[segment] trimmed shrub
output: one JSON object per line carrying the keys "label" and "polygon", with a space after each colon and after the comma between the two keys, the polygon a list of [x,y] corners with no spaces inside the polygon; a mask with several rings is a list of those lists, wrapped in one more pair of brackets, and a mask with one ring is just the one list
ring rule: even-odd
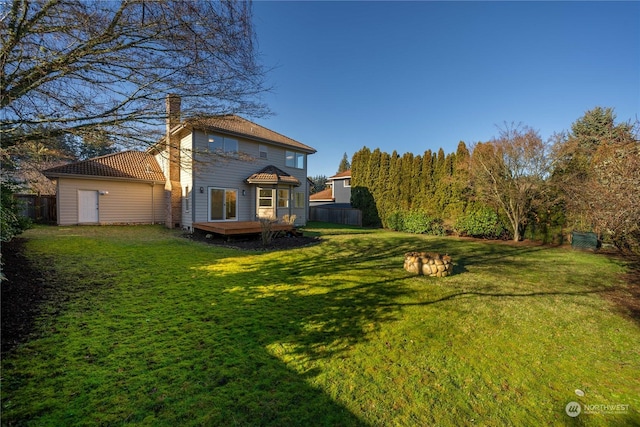
{"label": "trimmed shrub", "polygon": [[445,235],[441,220],[429,216],[426,212],[414,210],[406,213],[404,219],[404,231],[416,234]]}
{"label": "trimmed shrub", "polygon": [[402,211],[393,211],[387,218],[386,223],[388,228],[395,231],[404,231],[404,215]]}
{"label": "trimmed shrub", "polygon": [[425,211],[413,210],[411,211],[395,211],[387,217],[387,227],[393,230],[418,234],[444,235],[445,231],[441,220],[430,216]]}
{"label": "trimmed shrub", "polygon": [[457,220],[454,227],[455,231],[461,235],[475,237],[493,239],[501,238],[508,231],[502,223],[497,213],[492,209],[485,206],[480,206],[472,209]]}

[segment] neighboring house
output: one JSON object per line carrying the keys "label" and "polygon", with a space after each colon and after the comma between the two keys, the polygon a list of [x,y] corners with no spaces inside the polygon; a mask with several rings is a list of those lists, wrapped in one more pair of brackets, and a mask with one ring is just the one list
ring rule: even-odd
{"label": "neighboring house", "polygon": [[134,151],[126,151],[48,169],[43,172],[46,177],[56,182],[57,225],[92,224],[121,224],[164,223],[164,197],[165,177],[154,156],[147,153]]}
{"label": "neighboring house", "polygon": [[310,206],[334,207],[339,208],[350,208],[351,190],[351,171],[347,170],[328,178],[327,182],[328,188],[310,196]]}
{"label": "neighboring house", "polygon": [[329,178],[327,184],[329,188],[315,194],[310,197],[310,219],[314,221],[327,222],[358,226],[362,226],[362,211],[352,208],[350,203],[351,195],[351,171],[348,170],[337,174]]}
{"label": "neighboring house", "polygon": [[[285,215],[296,216],[295,225],[306,225],[308,214],[309,187],[307,179],[307,156],[316,152],[313,148],[237,116],[232,115],[180,120],[180,97],[170,95],[167,99],[168,120],[166,137],[145,153],[138,153],[158,176],[152,185],[154,198],[131,205],[131,201],[123,200],[120,209],[153,211],[155,215],[147,221],[126,221],[124,213],[113,222],[112,217],[103,215],[103,203],[113,200],[114,189],[106,186],[104,182],[115,182],[112,177],[97,172],[92,175],[78,174],[73,185],[68,182],[69,174],[62,177],[56,168],[46,171],[45,176],[58,179],[58,212],[59,224],[129,222],[163,222],[170,228],[179,227],[193,231],[194,223],[238,221],[254,221],[262,217],[282,219]],[[88,198],[87,190],[98,192],[97,217],[88,218],[81,215],[80,199]],[[139,184],[140,176],[131,174],[125,179],[125,172],[113,168],[121,183]],[[94,162],[124,153],[88,160]],[[65,166],[77,168],[82,162]],[[75,191],[75,201],[69,194]],[[88,185],[87,180],[92,181],[93,186]],[[103,196],[100,192],[109,192]]]}

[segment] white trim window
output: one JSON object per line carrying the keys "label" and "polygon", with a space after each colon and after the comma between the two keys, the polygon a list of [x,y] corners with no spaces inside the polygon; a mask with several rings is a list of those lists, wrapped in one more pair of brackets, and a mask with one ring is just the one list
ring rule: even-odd
{"label": "white trim window", "polygon": [[278,189],[278,207],[280,208],[284,208],[289,207],[289,190],[287,189]]}
{"label": "white trim window", "polygon": [[306,202],[305,204],[306,199],[305,194],[304,192],[298,192],[294,193],[294,207],[297,208],[305,208]]}

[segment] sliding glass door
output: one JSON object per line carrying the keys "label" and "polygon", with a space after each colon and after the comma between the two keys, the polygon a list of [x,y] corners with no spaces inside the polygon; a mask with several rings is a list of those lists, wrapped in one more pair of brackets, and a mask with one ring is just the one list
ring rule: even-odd
{"label": "sliding glass door", "polygon": [[209,188],[209,221],[237,221],[237,190],[233,189],[215,188]]}

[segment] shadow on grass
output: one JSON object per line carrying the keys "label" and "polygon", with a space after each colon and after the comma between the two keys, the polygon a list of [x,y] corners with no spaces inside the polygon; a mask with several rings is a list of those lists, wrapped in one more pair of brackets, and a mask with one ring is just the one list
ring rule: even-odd
{"label": "shadow on grass", "polygon": [[[381,276],[391,249],[358,243],[327,246],[312,259],[289,260],[285,255],[260,260],[258,269],[248,267],[226,274],[201,269],[212,265],[190,259],[189,248],[181,243],[179,249],[187,252],[173,260],[186,270],[180,277],[156,267],[172,260],[164,245],[155,252],[111,258],[111,267],[124,273],[117,277],[121,284],[92,290],[90,280],[83,291],[72,276],[54,278],[61,294],[67,286],[72,293],[63,307],[46,320],[50,332],[27,343],[2,363],[5,376],[2,392],[3,424],[102,425],[137,423],[159,425],[364,426],[369,424],[340,402],[346,386],[331,391],[314,387],[314,378],[324,373],[312,362],[337,356],[362,340],[382,322],[394,320],[398,309],[391,302],[407,292],[395,278]],[[215,258],[214,265],[242,261],[242,252],[229,252]],[[369,248],[373,251],[353,254],[350,262],[342,257],[343,252]],[[308,287],[300,277],[318,277],[320,281]],[[102,256],[93,252],[94,261]],[[322,282],[324,273],[332,275]]]}
{"label": "shadow on grass", "polygon": [[[54,339],[23,354],[24,366],[40,366],[41,371],[21,371],[16,360],[2,361],[7,381],[2,385],[3,423],[64,425],[85,424],[222,425],[292,426],[301,425],[366,426],[366,402],[360,399],[358,390],[350,391],[347,378],[336,378],[333,389],[315,387],[315,378],[327,374],[321,370],[323,360],[346,357],[353,346],[366,340],[386,322],[398,321],[403,306],[432,304],[467,297],[534,297],[544,295],[594,293],[602,290],[589,288],[579,291],[494,292],[492,288],[459,291],[429,301],[409,303],[415,290],[410,287],[402,270],[403,253],[414,250],[435,251],[452,255],[457,263],[455,273],[462,274],[478,266],[519,268],[526,264],[520,257],[546,248],[481,245],[447,239],[427,239],[402,235],[380,238],[337,237],[305,251],[305,258],[286,251],[276,254],[250,254],[255,263],[243,263],[244,253],[230,251],[210,261],[205,255],[196,260],[186,245],[171,249],[184,251],[180,257],[168,253],[164,245],[143,260],[123,257],[116,267],[134,277],[149,276],[132,287],[110,287],[100,294],[87,290],[87,303],[65,319]],[[184,273],[166,275],[160,267],[172,261],[182,263]],[[225,263],[240,263],[241,268],[222,269]]]}

